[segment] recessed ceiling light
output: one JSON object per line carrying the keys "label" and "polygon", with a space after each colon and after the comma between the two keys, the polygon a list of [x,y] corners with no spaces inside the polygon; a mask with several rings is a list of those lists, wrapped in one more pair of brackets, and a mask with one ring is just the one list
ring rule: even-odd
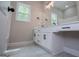
{"label": "recessed ceiling light", "polygon": [[70,6],[66,5],[65,7],[68,8]]}

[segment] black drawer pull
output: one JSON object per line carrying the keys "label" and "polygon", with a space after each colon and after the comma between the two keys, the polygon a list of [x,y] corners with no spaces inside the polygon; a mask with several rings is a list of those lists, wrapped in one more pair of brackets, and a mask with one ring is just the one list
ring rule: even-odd
{"label": "black drawer pull", "polygon": [[70,29],[70,27],[62,27],[62,29]]}

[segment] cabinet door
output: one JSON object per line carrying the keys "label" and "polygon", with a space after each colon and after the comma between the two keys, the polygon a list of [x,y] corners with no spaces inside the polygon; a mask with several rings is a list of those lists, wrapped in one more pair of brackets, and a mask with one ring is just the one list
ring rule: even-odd
{"label": "cabinet door", "polygon": [[41,45],[46,48],[50,50],[52,49],[52,33],[42,33],[42,40],[40,41],[42,41]]}
{"label": "cabinet door", "polygon": [[11,21],[10,18],[10,13],[9,15],[7,8],[8,10],[8,7],[10,4],[9,0],[8,2],[3,1],[2,3],[0,0],[0,54],[3,54],[4,52],[7,48],[9,36],[10,29],[10,25]]}
{"label": "cabinet door", "polygon": [[40,32],[36,32],[35,34],[36,36],[34,41],[38,44],[41,44],[41,33]]}
{"label": "cabinet door", "polygon": [[62,37],[51,32],[47,32],[49,33],[42,33],[42,38],[41,43],[42,41],[41,46],[42,46],[47,49],[54,55],[55,55],[63,51],[63,44],[64,46],[63,42],[63,38]]}

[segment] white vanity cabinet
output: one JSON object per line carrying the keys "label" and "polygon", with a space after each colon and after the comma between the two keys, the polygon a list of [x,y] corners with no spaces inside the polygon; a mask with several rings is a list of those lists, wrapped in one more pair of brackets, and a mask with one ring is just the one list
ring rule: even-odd
{"label": "white vanity cabinet", "polygon": [[48,52],[50,52],[54,55],[55,55],[63,51],[63,44],[64,46],[63,42],[64,44],[63,39],[60,38],[60,36],[58,36],[52,32],[43,32],[42,35],[42,39],[41,43],[42,41],[41,46],[42,46],[48,50],[50,51]]}
{"label": "white vanity cabinet", "polygon": [[[61,37],[59,36],[57,36],[57,35],[52,32],[54,31],[48,31],[50,30],[46,31],[48,29],[44,28],[42,29],[38,29],[34,30],[34,36],[33,41],[34,39],[35,43],[41,46],[46,49],[54,55],[55,55],[63,51],[63,40],[59,38]],[[49,29],[50,29],[50,28],[49,27]]]}
{"label": "white vanity cabinet", "polygon": [[42,38],[41,43],[42,41],[41,45],[46,48],[50,50],[52,49],[52,41],[53,43],[52,37],[52,33],[43,32],[41,36],[42,36]]}

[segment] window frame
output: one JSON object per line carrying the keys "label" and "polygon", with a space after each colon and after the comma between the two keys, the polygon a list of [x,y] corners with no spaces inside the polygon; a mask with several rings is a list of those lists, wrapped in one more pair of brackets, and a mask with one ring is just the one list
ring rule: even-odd
{"label": "window frame", "polygon": [[[16,21],[21,22],[30,22],[31,20],[31,6],[27,4],[21,2],[17,2],[16,11]],[[27,9],[27,5],[30,10],[28,21],[27,18],[25,20],[27,21],[22,21],[22,19],[19,20],[17,16],[18,16],[18,9],[19,5],[22,5],[20,4],[26,5],[26,7]]]}

